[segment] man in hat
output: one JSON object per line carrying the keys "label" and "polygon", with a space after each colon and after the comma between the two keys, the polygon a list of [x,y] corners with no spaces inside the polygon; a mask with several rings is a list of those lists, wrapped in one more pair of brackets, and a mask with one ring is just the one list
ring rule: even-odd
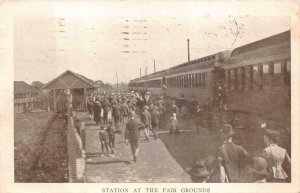
{"label": "man in hat", "polygon": [[129,112],[129,118],[126,124],[125,131],[125,140],[127,144],[130,143],[131,150],[135,163],[137,160],[137,158],[139,150],[140,130],[143,129],[145,127],[141,122],[134,118],[134,111],[130,111],[132,112]]}
{"label": "man in hat", "polygon": [[237,145],[232,142],[232,137],[234,134],[232,126],[229,124],[225,124],[223,129],[222,132],[225,137],[225,139],[221,147],[218,148],[217,157],[220,164],[221,175],[220,177],[221,182],[239,182],[240,180],[240,173],[239,169],[250,160],[250,157],[247,151],[241,146]]}
{"label": "man in hat", "polygon": [[153,111],[151,112],[152,130],[155,141],[157,138],[157,134],[158,124],[159,126],[160,113],[158,112],[158,108],[159,107],[155,106],[153,107]]}
{"label": "man in hat", "polygon": [[207,169],[204,164],[200,162],[196,162],[195,167],[194,165],[188,173],[191,175],[191,179],[193,182],[202,183],[206,183],[209,178],[209,173]]}
{"label": "man in hat", "polygon": [[119,129],[120,113],[121,109],[118,102],[116,100],[113,104],[112,111],[112,116],[114,120],[114,122],[116,129]]}
{"label": "man in hat", "polygon": [[249,165],[252,179],[252,182],[257,183],[266,183],[266,177],[267,177],[269,173],[268,168],[268,164],[266,160],[264,158],[260,157],[253,157],[251,161],[251,164]]}
{"label": "man in hat", "polygon": [[94,121],[95,121],[98,126],[100,122],[101,124],[101,104],[99,100],[96,100],[96,101],[93,107],[94,115]]}
{"label": "man in hat", "polygon": [[281,165],[285,162],[286,162],[290,168],[291,160],[291,159],[287,152],[287,150],[279,146],[278,145],[279,138],[281,134],[278,130],[272,129],[265,129],[264,134],[264,141],[267,147],[263,150],[263,157],[267,160],[268,164],[268,168],[270,169],[271,173],[268,177],[267,180],[271,182],[285,182],[288,177],[288,175]]}
{"label": "man in hat", "polygon": [[147,110],[149,109],[147,105],[145,107],[144,105],[144,110],[141,115],[141,120],[144,125],[145,125],[144,132],[146,138],[145,140],[149,142],[150,140],[149,136],[151,124],[151,115],[149,111]]}

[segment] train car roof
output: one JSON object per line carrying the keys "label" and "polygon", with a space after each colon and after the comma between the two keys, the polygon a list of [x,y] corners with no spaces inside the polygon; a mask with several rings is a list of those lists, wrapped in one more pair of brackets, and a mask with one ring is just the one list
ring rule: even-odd
{"label": "train car roof", "polygon": [[232,51],[231,56],[232,57],[236,56],[259,49],[271,46],[282,43],[283,42],[290,41],[290,30],[283,32],[266,38],[250,43],[236,48]]}
{"label": "train car roof", "polygon": [[233,68],[235,67],[251,65],[273,61],[277,61],[290,58],[291,56],[290,48],[290,44],[289,40],[284,42],[280,43],[266,47],[264,47],[254,50],[246,52],[242,54],[236,55],[230,58],[225,62],[223,66],[225,69],[229,68]]}

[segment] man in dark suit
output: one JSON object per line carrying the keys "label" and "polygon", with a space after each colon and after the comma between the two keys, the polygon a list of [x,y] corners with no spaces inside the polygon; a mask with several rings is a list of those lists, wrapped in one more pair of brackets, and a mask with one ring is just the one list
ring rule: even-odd
{"label": "man in dark suit", "polygon": [[158,107],[156,106],[154,106],[152,113],[151,111],[152,130],[155,141],[157,138],[157,133],[159,122],[160,117],[160,113],[158,111]]}
{"label": "man in dark suit", "polygon": [[151,115],[149,111],[148,112],[149,107],[147,106],[144,107],[144,112],[142,112],[141,116],[141,120],[142,122],[145,126],[144,131],[145,136],[145,140],[149,142],[150,141],[149,134],[150,129],[151,125]]}
{"label": "man in dark suit", "polygon": [[144,129],[145,125],[144,126],[141,122],[134,118],[134,111],[131,111],[129,114],[129,118],[126,124],[125,133],[125,140],[127,144],[129,143],[131,147],[131,151],[135,162],[137,161],[137,158],[139,150],[140,130],[143,129]]}
{"label": "man in dark suit", "polygon": [[240,169],[246,164],[250,161],[250,157],[247,151],[241,146],[237,145],[232,142],[232,137],[234,133],[233,130],[232,126],[229,124],[225,124],[224,127],[223,131],[222,131],[225,137],[225,140],[222,146],[218,148],[218,160],[220,164],[221,173],[220,177],[221,177],[220,181],[223,182],[234,182],[232,183],[240,182]]}

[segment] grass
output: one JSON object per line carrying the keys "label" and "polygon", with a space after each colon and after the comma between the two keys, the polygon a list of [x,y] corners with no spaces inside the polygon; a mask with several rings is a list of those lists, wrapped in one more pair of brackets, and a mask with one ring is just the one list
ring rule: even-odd
{"label": "grass", "polygon": [[35,159],[41,150],[41,148],[39,145],[46,127],[47,122],[51,115],[49,112],[40,112],[36,113],[14,114],[14,152],[15,158],[14,156],[15,164],[15,182],[25,182],[29,180],[31,176],[31,171],[33,163]]}

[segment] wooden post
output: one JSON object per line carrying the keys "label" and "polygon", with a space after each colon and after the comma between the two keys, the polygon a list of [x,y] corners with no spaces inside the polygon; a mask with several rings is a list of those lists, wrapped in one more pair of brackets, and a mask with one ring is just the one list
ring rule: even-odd
{"label": "wooden post", "polygon": [[84,110],[88,109],[87,108],[87,88],[84,88]]}
{"label": "wooden post", "polygon": [[53,92],[54,90],[54,112],[58,111],[57,110],[57,100],[56,95],[56,91],[54,88]]}

